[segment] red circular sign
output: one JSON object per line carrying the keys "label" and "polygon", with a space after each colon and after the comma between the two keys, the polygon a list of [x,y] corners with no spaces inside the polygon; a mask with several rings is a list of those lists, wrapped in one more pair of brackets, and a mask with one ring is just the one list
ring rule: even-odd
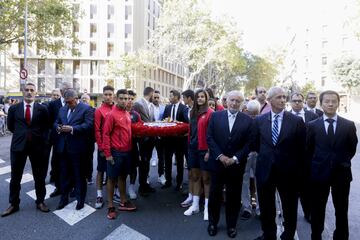
{"label": "red circular sign", "polygon": [[21,68],[20,75],[21,80],[22,79],[26,79],[28,76],[28,72],[24,67],[22,70]]}

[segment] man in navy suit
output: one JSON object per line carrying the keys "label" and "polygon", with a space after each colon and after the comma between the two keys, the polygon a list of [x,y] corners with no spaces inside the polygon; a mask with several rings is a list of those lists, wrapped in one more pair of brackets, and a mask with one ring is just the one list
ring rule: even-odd
{"label": "man in navy suit", "polygon": [[257,186],[261,216],[261,220],[263,235],[256,239],[276,240],[277,228],[275,221],[276,212],[275,205],[275,193],[277,189],[281,199],[284,218],[284,231],[281,236],[281,240],[293,240],[296,229],[297,219],[298,189],[298,183],[301,176],[299,170],[303,169],[305,156],[302,155],[305,151],[305,138],[306,132],[305,125],[302,119],[293,115],[285,110],[286,97],[285,92],[281,87],[272,87],[268,92],[268,100],[271,106],[271,111],[256,118],[254,128],[253,151],[258,152],[256,171]]}
{"label": "man in navy suit", "polygon": [[306,107],[305,109],[312,112],[316,114],[320,117],[323,115],[323,111],[319,110],[321,109],[316,108],[317,100],[318,100],[317,96],[315,92],[308,92],[306,98]]}
{"label": "man in navy suit", "polygon": [[211,237],[217,234],[217,225],[219,221],[222,201],[222,193],[224,185],[226,186],[226,215],[227,233],[229,237],[233,238],[237,236],[236,224],[240,208],[242,181],[244,171],[247,157],[250,151],[249,146],[253,120],[247,115],[239,111],[244,99],[243,94],[238,91],[232,91],[227,94],[227,103],[228,109],[223,111],[214,112],[210,119],[207,132],[207,141],[210,153],[209,158],[209,163],[211,170],[211,181],[209,201],[209,218],[208,233]]}
{"label": "man in navy suit", "polygon": [[[293,93],[290,98],[291,104],[291,108],[290,112],[297,116],[302,118],[305,123],[307,123],[318,118],[318,115],[306,109],[305,110],[303,105],[304,101],[304,96],[300,93]],[[304,213],[304,217],[309,224],[311,221],[311,214],[310,216],[311,208],[311,195],[309,181],[308,183],[309,178],[310,177],[306,176],[302,179],[303,181],[300,187],[300,201]]]}
{"label": "man in navy suit", "polygon": [[339,94],[334,91],[325,91],[320,94],[320,105],[324,111],[324,115],[316,120],[308,123],[307,144],[310,169],[310,179],[312,191],[312,209],[311,214],[312,240],[322,240],[321,234],[323,233],[327,199],[330,191],[332,195],[336,218],[336,228],[333,235],[333,240],[345,240],[349,239],[348,221],[348,207],[350,184],[352,180],[351,165],[351,160],[355,154],[358,140],[356,134],[356,128],[354,122],[348,120],[338,116],[336,112],[338,108],[340,100]]}
{"label": "man in navy suit", "polygon": [[45,205],[44,200],[46,192],[45,183],[46,171],[48,163],[44,156],[44,153],[42,148],[45,142],[45,134],[47,129],[48,113],[46,107],[38,103],[34,102],[36,94],[36,89],[34,83],[27,83],[24,87],[23,91],[24,101],[10,107],[8,113],[8,128],[13,134],[11,144],[10,154],[11,162],[11,170],[10,193],[9,200],[10,204],[9,208],[4,211],[1,216],[4,217],[16,212],[19,210],[20,198],[20,184],[27,157],[29,157],[34,177],[36,194],[37,198],[36,201],[37,209],[43,212],[49,212],[49,208]]}
{"label": "man in navy suit", "polygon": [[54,127],[59,135],[55,150],[60,154],[61,182],[61,199],[57,209],[63,209],[68,203],[68,196],[72,186],[72,181],[74,181],[75,187],[75,192],[77,201],[76,210],[79,210],[83,208],[87,189],[86,178],[86,152],[88,149],[88,141],[89,131],[93,128],[94,116],[90,106],[86,105],[81,102],[78,103],[77,93],[74,89],[69,89],[64,94],[64,98],[67,105],[61,108],[57,119],[54,125]]}
{"label": "man in navy suit", "polygon": [[[53,129],[54,124],[58,116],[59,111],[61,107],[65,106],[65,100],[63,96],[65,91],[71,88],[70,83],[67,82],[63,82],[60,89],[61,97],[57,99],[52,101],[48,104],[49,120],[49,140],[50,144],[49,147],[53,146],[51,161],[50,182],[54,182],[56,188],[53,193],[50,194],[50,197],[55,197],[61,194],[60,189],[60,160],[59,155],[55,149],[58,139],[58,135],[55,129]],[[48,153],[50,153],[50,149],[48,149]]]}
{"label": "man in navy suit", "polygon": [[[176,165],[177,169],[176,184],[175,190],[177,191],[181,189],[183,180],[184,160],[185,153],[187,150],[187,137],[180,136],[180,137],[163,137],[165,153],[165,172],[166,184],[161,188],[168,188],[172,186],[172,157],[175,153]],[[170,119],[170,121],[189,122],[188,119],[187,109],[185,105],[180,102],[180,92],[176,90],[170,90],[170,104],[166,106],[163,115],[163,119]]]}

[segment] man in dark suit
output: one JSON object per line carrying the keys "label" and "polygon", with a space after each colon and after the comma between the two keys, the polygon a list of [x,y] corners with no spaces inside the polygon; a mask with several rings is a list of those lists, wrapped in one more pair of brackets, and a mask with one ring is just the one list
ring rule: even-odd
{"label": "man in dark suit", "polygon": [[[60,90],[61,96],[61,97],[57,99],[52,101],[48,104],[49,120],[49,130],[50,128],[49,135],[49,141],[51,145],[49,147],[53,146],[53,149],[51,159],[51,161],[50,182],[54,182],[56,188],[55,188],[54,192],[50,194],[50,197],[55,197],[61,194],[60,189],[60,160],[59,155],[56,150],[55,147],[56,147],[56,143],[58,140],[58,135],[55,129],[53,129],[54,124],[58,116],[59,111],[61,107],[65,106],[65,100],[63,97],[65,91],[71,88],[70,83],[66,82],[63,82]],[[48,151],[50,154],[50,149]]]}
{"label": "man in dark suit", "polygon": [[[147,178],[149,174],[150,168],[150,162],[152,154],[152,151],[154,147],[154,138],[148,137],[144,137],[139,140],[139,150],[140,154],[139,169],[139,194],[142,196],[148,196],[149,193],[155,192],[155,189],[150,186],[147,182]],[[142,121],[147,122],[154,122],[154,113],[153,106],[151,103],[153,99],[154,89],[150,87],[146,87],[143,92],[143,98],[139,99],[134,103],[133,110],[140,114]]]}
{"label": "man in dark suit", "polygon": [[54,127],[59,135],[55,150],[60,154],[61,182],[61,199],[57,209],[63,209],[68,203],[68,196],[72,186],[72,180],[74,183],[75,189],[75,193],[77,201],[76,210],[79,210],[83,208],[86,194],[86,169],[87,165],[86,160],[86,152],[88,149],[88,141],[89,131],[93,128],[94,116],[90,106],[86,105],[81,102],[78,103],[77,93],[74,89],[69,89],[64,94],[66,105],[60,109],[58,117],[54,125]]}
{"label": "man in dark suit", "polygon": [[333,240],[345,240],[349,239],[348,219],[348,208],[350,185],[352,180],[351,165],[351,160],[355,154],[358,141],[354,122],[348,120],[338,116],[336,112],[338,108],[340,100],[339,93],[332,91],[325,91],[320,94],[320,102],[321,106],[324,111],[324,115],[316,120],[308,123],[307,140],[307,145],[310,169],[310,178],[312,193],[312,209],[311,214],[312,240],[322,240],[321,234],[323,233],[327,199],[330,191],[332,195],[336,218],[336,228],[333,235]]}
{"label": "man in dark suit", "polygon": [[[305,109],[303,105],[304,101],[304,96],[300,93],[293,93],[290,98],[292,110],[291,108],[290,112],[297,116],[302,118],[305,123],[307,123],[318,118],[318,115],[312,112]],[[304,181],[300,184],[300,201],[304,213],[304,217],[309,224],[311,220],[311,214],[310,216],[311,208],[311,196],[309,180],[309,176],[305,176],[302,180]]]}
{"label": "man in dark suit", "polygon": [[275,221],[276,212],[275,205],[275,193],[277,189],[281,199],[284,218],[284,231],[281,235],[281,240],[293,240],[296,229],[297,219],[298,189],[298,183],[301,176],[299,170],[303,169],[305,147],[305,136],[306,132],[305,125],[302,119],[284,110],[286,101],[285,91],[279,87],[272,87],[268,92],[268,100],[271,106],[271,111],[256,118],[254,128],[253,151],[258,152],[256,171],[257,186],[261,216],[261,220],[263,235],[256,239],[276,240],[277,229]]}
{"label": "man in dark suit", "polygon": [[239,111],[244,99],[243,94],[238,91],[232,91],[227,94],[227,110],[215,112],[211,116],[207,132],[207,141],[210,153],[209,159],[209,163],[211,171],[211,181],[209,201],[209,218],[208,233],[211,237],[217,234],[217,225],[219,221],[222,198],[222,193],[224,185],[226,186],[226,215],[227,233],[229,237],[234,238],[237,234],[236,225],[240,208],[242,181],[247,157],[250,151],[249,146],[253,120],[249,116]]}
{"label": "man in dark suit", "polygon": [[36,94],[36,89],[34,83],[27,83],[24,87],[23,91],[24,101],[10,107],[8,113],[8,128],[13,134],[11,144],[10,156],[11,160],[11,170],[10,193],[9,200],[10,204],[9,208],[2,213],[2,217],[7,216],[19,210],[20,198],[19,199],[20,189],[20,184],[27,157],[29,157],[31,164],[35,183],[36,197],[37,195],[36,203],[37,209],[43,212],[49,212],[49,208],[45,205],[44,200],[46,192],[45,183],[47,164],[42,147],[45,142],[45,135],[47,127],[48,115],[46,107],[38,103],[34,102]]}
{"label": "man in dark suit", "polygon": [[318,99],[316,93],[314,92],[308,92],[306,98],[306,107],[305,109],[312,112],[316,114],[320,117],[323,115],[323,111],[317,108],[316,109],[317,99]]}
{"label": "man in dark suit", "polygon": [[[184,157],[187,150],[187,137],[180,136],[178,137],[165,137],[163,138],[165,153],[165,175],[166,181],[162,188],[168,188],[172,186],[172,160],[173,154],[175,154],[176,164],[177,169],[176,184],[175,190],[177,191],[181,189],[183,180],[184,162]],[[163,115],[163,119],[169,119],[169,121],[173,121],[184,122],[188,123],[189,122],[188,118],[187,107],[180,102],[180,92],[176,90],[170,90],[170,104],[166,106]]]}

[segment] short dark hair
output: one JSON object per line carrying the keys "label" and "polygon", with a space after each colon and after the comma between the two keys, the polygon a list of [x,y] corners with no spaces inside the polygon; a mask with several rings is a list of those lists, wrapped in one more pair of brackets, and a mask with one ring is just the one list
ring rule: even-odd
{"label": "short dark hair", "polygon": [[176,96],[179,100],[180,98],[180,92],[176,90],[172,90],[169,92],[173,94],[173,96]]}
{"label": "short dark hair", "polygon": [[117,98],[120,94],[128,94],[128,91],[125,89],[119,89],[116,94]]}
{"label": "short dark hair", "polygon": [[160,94],[160,91],[159,90],[155,90],[154,93],[159,94]]}
{"label": "short dark hair", "polygon": [[255,91],[256,96],[258,93],[258,88],[264,88],[266,91],[265,87],[261,86],[256,86]]}
{"label": "short dark hair", "polygon": [[293,97],[294,96],[301,96],[304,101],[304,97],[302,93],[296,92],[292,94],[291,93],[290,101]]}
{"label": "short dark hair", "polygon": [[337,98],[339,103],[340,103],[340,98],[339,94],[335,91],[331,90],[325,90],[327,91],[323,91],[320,95],[319,97],[320,103],[321,105],[324,97],[324,95],[336,95]]}
{"label": "short dark hair", "polygon": [[114,90],[114,87],[108,85],[103,87],[103,92],[107,91],[111,90],[110,91],[114,92],[115,88]]}
{"label": "short dark hair", "polygon": [[71,89],[67,89],[64,93],[64,99],[70,98],[74,98],[78,99],[78,95],[76,91],[77,90]]}
{"label": "short dark hair", "polygon": [[307,93],[306,98],[307,100],[309,96],[310,95],[316,95],[317,96],[316,92],[311,91]]}
{"label": "short dark hair", "polygon": [[151,87],[146,87],[143,92],[143,95],[146,96],[150,95],[153,91],[154,93],[154,89]]}
{"label": "short dark hair", "polygon": [[193,90],[189,89],[182,92],[183,97],[184,95],[187,99],[188,98],[190,97],[193,102],[194,100],[194,96],[195,94]]}
{"label": "short dark hair", "polygon": [[130,96],[136,96],[137,95],[135,91],[131,90],[129,90],[127,91]]}
{"label": "short dark hair", "polygon": [[205,89],[205,90],[208,94],[210,99],[211,98],[215,98],[215,97],[214,93],[212,89],[208,87],[208,88]]}

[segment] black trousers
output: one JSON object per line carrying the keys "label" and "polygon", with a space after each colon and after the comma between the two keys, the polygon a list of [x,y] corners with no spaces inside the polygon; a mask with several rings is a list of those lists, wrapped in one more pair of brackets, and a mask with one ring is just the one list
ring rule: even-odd
{"label": "black trousers", "polygon": [[11,161],[11,173],[10,190],[9,203],[12,205],[19,205],[20,201],[19,195],[21,187],[20,183],[22,178],[23,171],[26,163],[27,157],[29,157],[32,169],[35,184],[36,200],[36,204],[42,203],[44,200],[46,194],[45,181],[48,162],[42,149],[36,148],[32,144],[27,144],[24,151],[11,151],[10,155]]}
{"label": "black trousers", "polygon": [[310,185],[311,187],[309,180],[306,180],[301,184],[299,193],[300,201],[304,214],[304,216],[310,216],[311,214],[311,200],[312,196],[311,191]]}
{"label": "black trousers", "polygon": [[350,182],[336,183],[328,184],[324,184],[312,182],[311,187],[312,193],[311,212],[312,220],[311,224],[312,232],[311,236],[312,240],[320,240],[322,239],[321,235],[324,229],[324,225],[327,201],[331,188],[331,192],[333,203],[335,210],[336,228],[333,234],[333,240],[349,240],[348,219],[348,207],[350,186]]}
{"label": "black trousers", "polygon": [[149,174],[150,168],[150,162],[152,155],[152,151],[154,147],[154,138],[147,137],[139,140],[139,151],[140,155],[139,168],[139,186],[143,186],[147,185],[147,178]]}
{"label": "black trousers", "polygon": [[257,182],[257,189],[260,208],[261,214],[261,223],[263,234],[266,240],[276,240],[277,228],[275,221],[276,216],[275,197],[276,190],[278,190],[280,197],[282,205],[282,209],[284,218],[284,231],[281,236],[281,240],[293,240],[295,234],[297,222],[298,193],[298,185],[295,178],[287,179],[284,177],[284,173],[278,171],[275,166],[273,166],[270,175],[266,183],[261,183]]}
{"label": "black trousers", "polygon": [[165,170],[165,160],[164,143],[163,139],[159,138],[155,138],[155,147],[157,152],[158,160],[158,175],[160,176],[164,174]]}
{"label": "black trousers", "polygon": [[78,203],[84,203],[86,195],[87,188],[86,177],[86,173],[87,165],[85,157],[87,155],[83,153],[68,153],[66,151],[60,154],[61,180],[61,191],[63,200],[68,199],[69,191],[75,186],[75,193]]}
{"label": "black trousers", "polygon": [[60,177],[61,171],[60,164],[61,158],[60,153],[56,152],[54,145],[52,147],[51,165],[50,178],[54,181],[55,187],[60,189],[61,185],[61,181]]}
{"label": "black trousers", "polygon": [[243,176],[244,170],[244,166],[240,165],[234,164],[226,168],[218,163],[219,168],[218,171],[211,172],[211,180],[208,210],[209,212],[209,224],[217,225],[219,221],[222,202],[223,190],[224,184],[226,188],[226,200],[225,211],[227,228],[236,228],[237,221],[241,205],[241,193]]}
{"label": "black trousers", "polygon": [[95,147],[93,142],[91,142],[90,144],[89,142],[88,150],[86,154],[86,161],[87,165],[86,172],[86,178],[87,180],[91,180],[92,179],[93,167],[93,158]]}
{"label": "black trousers", "polygon": [[176,183],[177,185],[181,185],[183,181],[184,163],[184,158],[186,150],[186,138],[182,137],[165,137],[167,138],[163,138],[165,151],[164,149],[165,157],[165,174],[166,182],[171,183],[172,181],[172,158],[175,153],[176,164],[177,170]]}

